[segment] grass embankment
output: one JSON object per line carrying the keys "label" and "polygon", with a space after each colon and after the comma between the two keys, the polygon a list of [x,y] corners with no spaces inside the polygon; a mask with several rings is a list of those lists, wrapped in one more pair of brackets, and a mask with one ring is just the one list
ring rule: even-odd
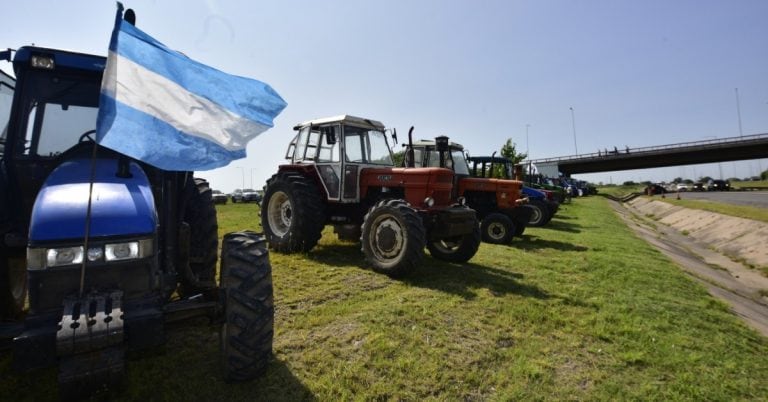
{"label": "grass embankment", "polygon": [[768,180],[764,180],[760,181],[736,181],[730,182],[732,189],[749,188],[763,188],[768,189]]}
{"label": "grass embankment", "polygon": [[[719,213],[725,215],[760,221],[768,223],[768,209],[763,208],[739,205],[729,204],[705,200],[697,200],[683,199],[677,200],[674,194],[672,194],[663,199],[657,196],[652,199],[669,203],[686,208],[696,209]],[[680,197],[685,197],[684,192]]]}
{"label": "grass embankment", "polygon": [[604,186],[598,187],[598,194],[605,194],[620,198],[635,192],[639,193],[643,193],[645,189],[645,186],[638,184],[639,185],[623,186],[625,185],[617,186]]}
{"label": "grass embankment", "polygon": [[[128,385],[121,397],[130,400],[216,400],[379,399],[500,400],[519,399],[768,400],[768,341],[750,329],[654,249],[634,236],[619,220],[602,197],[576,198],[545,228],[530,228],[510,246],[483,244],[469,265],[453,265],[426,257],[420,269],[405,280],[393,280],[366,269],[358,244],[339,243],[329,230],[313,253],[298,255],[272,254],[276,309],[275,358],[264,378],[244,384],[224,384],[217,373],[219,356],[216,329],[208,325],[172,331],[165,348],[128,362]],[[0,363],[0,394],[16,399],[44,399],[52,394],[53,372],[31,377],[10,377],[6,356]],[[220,206],[220,233],[257,226],[257,207],[253,204]]]}

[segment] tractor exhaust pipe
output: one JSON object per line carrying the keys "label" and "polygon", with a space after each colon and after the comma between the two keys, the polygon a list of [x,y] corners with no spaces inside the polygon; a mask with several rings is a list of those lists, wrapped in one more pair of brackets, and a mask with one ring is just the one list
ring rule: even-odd
{"label": "tractor exhaust pipe", "polygon": [[408,146],[406,152],[406,167],[415,167],[415,157],[412,142],[413,144],[412,138],[412,134],[415,126],[411,126],[408,133]]}

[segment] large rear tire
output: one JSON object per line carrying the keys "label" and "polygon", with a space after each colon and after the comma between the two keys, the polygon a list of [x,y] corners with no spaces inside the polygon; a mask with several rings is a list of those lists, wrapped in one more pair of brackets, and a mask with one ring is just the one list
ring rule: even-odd
{"label": "large rear tire", "polygon": [[182,297],[186,297],[199,293],[210,293],[215,287],[215,280],[218,244],[218,230],[216,210],[212,197],[212,192],[207,181],[199,178],[195,178],[188,181],[186,195],[186,203],[183,220],[189,227],[190,234],[189,239],[189,263],[193,278],[188,278],[181,274],[181,284],[179,292]]}
{"label": "large rear tire", "polygon": [[0,254],[0,321],[19,319],[23,313],[27,292],[27,285],[26,262],[22,255],[12,257],[4,255],[6,253]]}
{"label": "large rear tire", "polygon": [[472,226],[473,230],[469,233],[464,235],[428,242],[427,247],[433,257],[442,260],[457,263],[463,263],[469,261],[476,253],[481,242],[481,235],[480,226],[475,218],[475,224]]}
{"label": "large rear tire", "polygon": [[512,239],[517,230],[515,225],[509,217],[500,213],[491,213],[484,218],[481,223],[481,228],[482,240],[488,243],[495,244],[508,244]]}
{"label": "large rear tire", "polygon": [[325,222],[324,205],[316,185],[309,179],[297,174],[279,173],[268,180],[262,203],[261,214],[261,223],[268,240],[270,248],[280,252],[290,253],[295,252],[308,252],[315,246],[321,237]]}
{"label": "large rear tire", "polygon": [[262,235],[248,231],[226,234],[223,240],[221,260],[221,289],[224,301],[225,321],[222,327],[220,337],[221,356],[225,378],[229,381],[245,381],[264,374],[271,358],[274,332],[274,311],[271,267],[265,239]]}
{"label": "large rear tire", "polygon": [[398,199],[391,199],[378,201],[368,212],[364,218],[361,238],[362,250],[368,263],[372,266],[374,271],[382,273],[394,278],[400,277],[416,269],[423,257],[426,231],[418,214],[406,201]]}

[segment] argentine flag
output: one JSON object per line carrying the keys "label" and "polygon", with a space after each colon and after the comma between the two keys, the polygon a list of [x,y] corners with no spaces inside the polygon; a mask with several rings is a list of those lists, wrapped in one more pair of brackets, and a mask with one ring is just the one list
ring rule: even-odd
{"label": "argentine flag", "polygon": [[102,83],[97,127],[97,140],[101,145],[165,170],[180,171],[209,170],[227,165],[232,160],[244,158],[247,142],[273,126],[273,119],[286,107],[286,103],[269,85],[256,80],[227,74],[192,60],[180,53],[170,49],[123,19],[123,6],[118,2],[118,11]]}

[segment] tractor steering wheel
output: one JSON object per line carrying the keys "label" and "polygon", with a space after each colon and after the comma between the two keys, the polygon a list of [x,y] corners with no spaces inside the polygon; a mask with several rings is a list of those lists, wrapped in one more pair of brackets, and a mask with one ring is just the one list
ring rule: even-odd
{"label": "tractor steering wheel", "polygon": [[96,133],[96,130],[88,130],[79,137],[78,143],[81,143],[85,141],[89,141],[93,142],[94,140],[94,138],[90,135]]}

